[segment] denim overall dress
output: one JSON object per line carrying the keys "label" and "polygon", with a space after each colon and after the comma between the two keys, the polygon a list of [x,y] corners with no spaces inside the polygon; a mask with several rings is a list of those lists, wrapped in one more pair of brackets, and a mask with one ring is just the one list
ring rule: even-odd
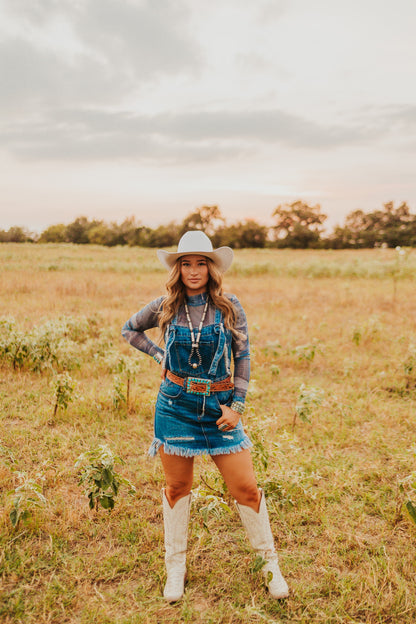
{"label": "denim overall dress", "polygon": [[189,328],[177,325],[177,315],[172,320],[167,330],[165,338],[165,368],[185,379],[182,387],[166,378],[161,383],[155,407],[154,438],[148,454],[155,457],[159,448],[163,446],[165,453],[189,457],[204,454],[214,455],[234,453],[250,447],[252,443],[244,432],[241,419],[232,431],[220,431],[215,423],[222,415],[220,404],[230,405],[232,401],[233,389],[205,394],[196,394],[186,391],[186,381],[188,377],[214,381],[224,380],[230,376],[230,365],[232,336],[230,331],[224,328],[221,311],[216,309],[214,324],[202,327],[199,348],[202,362],[195,370],[188,362],[191,351],[192,342]]}

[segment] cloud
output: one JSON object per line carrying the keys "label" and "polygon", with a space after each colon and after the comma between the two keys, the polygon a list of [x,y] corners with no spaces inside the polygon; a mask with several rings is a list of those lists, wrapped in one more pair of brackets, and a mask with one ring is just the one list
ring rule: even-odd
{"label": "cloud", "polygon": [[18,39],[4,41],[0,45],[0,73],[2,77],[0,104],[3,111],[7,112],[12,123],[15,116],[21,118],[22,112],[30,119],[35,111],[41,112],[47,108],[79,104],[84,106],[98,101],[113,102],[119,99],[119,92],[114,92],[114,83],[118,84],[119,89],[124,92],[126,88],[126,79],[120,72],[116,77],[115,72],[90,56],[79,54],[75,62],[58,57],[46,49],[40,49],[28,42]]}
{"label": "cloud", "polygon": [[291,6],[289,0],[266,0],[263,2],[261,2],[257,5],[259,13],[259,18],[260,22],[267,24],[271,22],[281,18],[287,13]]}
{"label": "cloud", "polygon": [[2,77],[2,93],[0,103],[6,112],[16,108],[20,111],[31,107],[69,105],[77,103],[81,106],[113,103],[142,90],[162,76],[191,75],[200,67],[201,59],[199,46],[188,31],[188,8],[180,1],[173,3],[166,0],[139,2],[118,2],[114,0],[90,0],[86,2],[14,0],[3,4],[8,10],[0,45],[0,70]]}
{"label": "cloud", "polygon": [[179,1],[174,3],[167,0],[150,1],[138,3],[126,2],[122,3],[112,0],[90,0],[85,6],[85,11],[79,13],[74,21],[74,27],[77,34],[85,44],[91,46],[114,63],[128,66],[139,80],[144,75],[148,77],[158,73],[167,74],[195,67],[199,53],[197,44],[190,36],[186,29],[189,12],[185,5]]}
{"label": "cloud", "polygon": [[416,105],[404,105],[397,107],[390,107],[387,111],[386,117],[386,121],[392,122],[400,125],[405,127],[410,130],[416,123]]}
{"label": "cloud", "polygon": [[385,137],[385,145],[387,150],[404,151],[415,151],[416,145],[415,137],[416,117],[416,106],[413,104],[392,104],[375,107],[367,106],[358,110],[354,115],[353,122],[358,125],[365,126],[373,133]]}
{"label": "cloud", "polygon": [[297,115],[275,109],[265,110],[204,112],[181,115],[165,115],[155,119],[158,127],[164,130],[167,134],[183,140],[196,141],[211,139],[233,141],[248,141],[254,143],[282,143],[293,147],[312,148],[322,148],[361,142],[366,138],[362,128],[357,128],[345,126],[326,126]]}
{"label": "cloud", "polygon": [[294,149],[332,149],[340,146],[365,144],[378,138],[377,130],[366,131],[365,126],[325,125],[279,110],[196,112],[186,112],[178,114],[139,115],[128,112],[103,111],[92,109],[60,109],[30,121],[18,121],[11,127],[0,131],[1,144],[18,157],[26,159],[46,159],[51,158],[63,160],[82,159],[102,160],[119,158],[132,159],[145,162],[155,160],[166,164],[199,160],[215,160],[233,158],[255,152],[265,145],[280,145]]}
{"label": "cloud", "polygon": [[[406,143],[406,130],[413,122],[415,109],[395,107],[388,114],[380,109],[368,109],[355,118],[316,121],[322,111],[314,114],[308,108],[308,99],[300,100],[306,114],[294,113],[287,100],[279,99],[278,107],[261,108],[264,97],[253,95],[253,81],[245,83],[251,88],[238,91],[238,75],[233,74],[235,83],[215,75],[215,83],[209,81],[212,70],[190,28],[196,11],[199,17],[204,4],[201,0],[74,0],[3,0],[8,19],[0,27],[5,35],[0,42],[0,73],[2,77],[0,104],[4,113],[0,119],[0,138],[3,149],[22,159],[90,160],[129,159],[139,162],[186,163],[197,161],[212,162],[254,155],[264,148],[279,146],[298,154],[300,150],[318,150],[322,153],[342,147],[375,145],[387,135],[393,143],[401,140]],[[246,69],[250,75],[271,72],[289,80],[290,73],[276,67],[274,56],[251,50],[246,53],[238,50],[231,66]],[[249,14],[257,24],[272,21],[279,22],[291,5],[287,0],[261,0]],[[175,113],[169,106],[180,87],[176,77],[195,76],[195,97],[191,87],[175,103]],[[204,93],[217,93],[215,109],[204,98]],[[154,115],[137,112],[150,109],[154,101],[160,113]],[[237,89],[228,100],[226,90],[230,84]],[[238,0],[232,0],[233,11],[239,8]],[[224,6],[219,0],[215,0],[213,6]],[[188,105],[187,94],[193,97]]]}

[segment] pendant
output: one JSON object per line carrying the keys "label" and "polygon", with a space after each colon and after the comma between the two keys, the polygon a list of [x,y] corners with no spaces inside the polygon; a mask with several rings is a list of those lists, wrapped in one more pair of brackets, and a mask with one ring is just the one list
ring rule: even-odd
{"label": "pendant", "polygon": [[[201,331],[206,314],[208,306],[208,298],[207,298],[201,320],[200,321],[197,334],[195,338],[194,332],[191,321],[187,304],[185,303],[185,310],[189,328],[191,337],[191,351],[189,356],[188,361],[189,366],[195,369],[202,365],[202,359],[201,355],[199,351],[199,343],[201,335]],[[197,357],[197,362],[192,362],[193,357]]]}

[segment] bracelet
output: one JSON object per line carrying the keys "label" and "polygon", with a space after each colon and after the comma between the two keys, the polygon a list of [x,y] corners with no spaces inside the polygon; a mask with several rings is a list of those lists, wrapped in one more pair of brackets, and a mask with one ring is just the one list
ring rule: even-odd
{"label": "bracelet", "polygon": [[239,401],[233,401],[230,406],[231,409],[241,415],[244,413],[245,409],[245,405],[243,402]]}
{"label": "bracelet", "polygon": [[163,359],[162,355],[158,352],[153,356],[153,358],[158,364],[162,364],[161,363]]}

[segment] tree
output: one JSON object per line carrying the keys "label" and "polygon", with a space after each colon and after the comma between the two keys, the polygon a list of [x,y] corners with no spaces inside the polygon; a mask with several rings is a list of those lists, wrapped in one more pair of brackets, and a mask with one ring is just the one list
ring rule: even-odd
{"label": "tree", "polygon": [[13,242],[17,243],[28,242],[34,242],[35,238],[34,235],[30,234],[26,229],[19,226],[11,226],[8,231],[2,230],[0,232],[0,242]]}
{"label": "tree", "polygon": [[177,244],[179,236],[179,227],[175,222],[171,222],[166,225],[162,225],[153,230],[150,231],[147,243],[148,246],[153,247],[167,247],[172,246]]}
{"label": "tree", "polygon": [[337,225],[334,229],[332,233],[324,240],[325,247],[332,249],[342,249],[354,247],[352,240],[351,233],[348,228]]}
{"label": "tree", "polygon": [[153,230],[147,226],[137,225],[129,231],[126,235],[127,244],[130,246],[136,246],[149,247],[149,239]]}
{"label": "tree", "polygon": [[359,209],[348,214],[346,218],[344,227],[339,227],[334,230],[334,234],[330,238],[333,247],[354,248],[374,247],[377,237],[373,226],[375,221],[370,216]]}
{"label": "tree", "polygon": [[90,243],[108,246],[125,245],[128,241],[128,236],[131,231],[135,229],[135,223],[134,216],[126,219],[120,224],[113,222],[108,224],[103,221],[96,222],[88,231],[88,238]]}
{"label": "tree", "polygon": [[299,200],[290,204],[279,205],[272,214],[272,217],[276,218],[276,223],[273,227],[275,234],[277,246],[282,247],[305,248],[318,246],[321,234],[323,230],[322,225],[327,218],[325,214],[321,213],[320,205],[310,206],[304,202]]}
{"label": "tree", "polygon": [[208,236],[212,236],[218,226],[225,223],[225,220],[217,206],[203,206],[187,216],[181,224],[180,235],[184,234],[187,230],[203,230]]}
{"label": "tree", "polygon": [[120,225],[115,225],[117,236],[117,243],[122,245],[127,244],[131,246],[132,242],[135,238],[136,231],[144,230],[139,221],[136,221],[135,216],[127,217]]}
{"label": "tree", "polygon": [[403,246],[410,246],[414,244],[414,237],[416,222],[416,215],[411,215],[410,210],[406,202],[402,202],[397,208],[394,208],[394,202],[389,202],[384,204],[384,208],[381,233],[383,241],[390,247]]}
{"label": "tree", "polygon": [[60,243],[66,241],[66,226],[63,224],[55,224],[57,225],[52,225],[42,232],[39,239],[39,242],[44,243]]}
{"label": "tree", "polygon": [[90,230],[101,223],[97,221],[90,222],[85,216],[82,216],[77,218],[74,222],[70,223],[66,228],[66,241],[76,244],[88,244],[89,240],[88,235]]}
{"label": "tree", "polygon": [[393,202],[388,202],[383,205],[383,209],[367,213],[360,210],[353,211],[347,215],[344,228],[337,227],[329,240],[331,246],[335,248],[346,247],[371,248],[384,243],[390,247],[414,245],[416,240],[416,215],[412,215],[406,201],[395,208]]}
{"label": "tree", "polygon": [[88,230],[87,234],[89,243],[97,245],[101,245],[110,246],[114,245],[114,233],[112,228],[102,221],[100,221]]}
{"label": "tree", "polygon": [[248,220],[234,224],[230,226],[225,226],[217,230],[213,236],[212,241],[214,246],[228,245],[236,249],[241,248],[264,248],[266,244],[268,233],[268,227],[258,224],[255,220],[249,219]]}

